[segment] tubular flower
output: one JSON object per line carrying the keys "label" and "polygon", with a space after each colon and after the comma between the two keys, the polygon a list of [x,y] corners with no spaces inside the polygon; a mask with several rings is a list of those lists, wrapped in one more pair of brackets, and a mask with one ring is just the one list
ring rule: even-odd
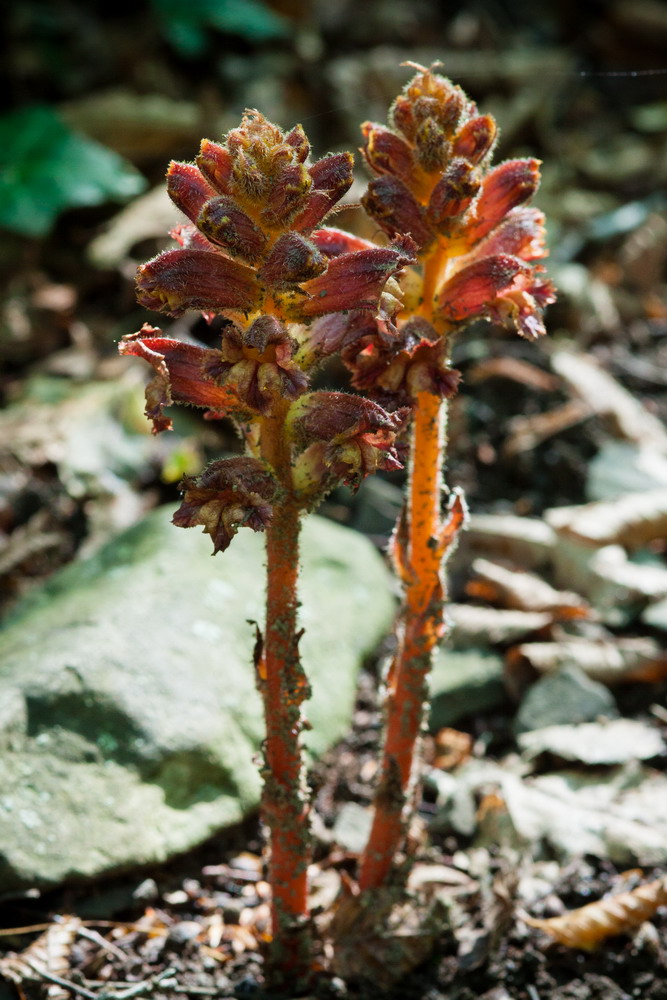
{"label": "tubular flower", "polygon": [[402,325],[397,340],[383,344],[373,332],[342,352],[343,361],[349,360],[354,369],[353,385],[360,390],[374,389],[376,397],[383,405],[392,408],[409,405],[419,392],[425,391],[442,398],[449,398],[455,394],[460,381],[460,372],[449,365],[447,344],[425,319],[417,317]]}
{"label": "tubular flower", "polygon": [[[219,312],[234,317],[267,311],[295,321],[353,307],[374,309],[385,280],[414,258],[406,241],[399,242],[394,248],[379,248],[351,237],[344,247],[344,259],[331,268],[326,229],[319,229],[316,241],[311,235],[352,184],[352,156],[347,153],[331,154],[309,166],[309,144],[300,126],[285,134],[256,111],[247,111],[240,126],[230,131],[221,145],[204,139],[195,164],[172,162],[167,173],[167,192],[190,222],[171,231],[182,247],[161,254],[138,269],[137,284],[139,303],[175,317],[190,309],[199,309],[209,317]],[[331,241],[341,241],[339,230]]]}
{"label": "tubular flower", "polygon": [[220,392],[227,391],[251,411],[266,415],[271,411],[274,400],[278,398],[295,399],[304,391],[308,383],[308,377],[292,359],[297,343],[288,334],[282,323],[270,316],[260,316],[244,331],[231,324],[223,333],[221,352],[210,352],[204,370],[205,376],[213,380]]}
{"label": "tubular flower", "polygon": [[198,477],[186,477],[179,486],[184,495],[181,505],[173,517],[173,523],[180,527],[203,526],[204,533],[209,534],[214,541],[214,554],[227,549],[239,526],[247,526],[256,531],[262,531],[272,518],[272,502],[280,490],[277,482],[266,466],[260,461],[251,457],[241,456],[214,462]]}
{"label": "tubular flower", "polygon": [[391,470],[401,468],[396,451],[396,437],[403,427],[407,417],[407,410],[390,414],[370,400],[345,393],[320,391],[307,394],[292,405],[287,419],[297,447],[303,449],[294,463],[293,476],[295,487],[302,496],[321,495],[323,487],[327,491],[334,482],[342,481],[356,488],[365,476],[380,469]]}
{"label": "tubular flower", "polygon": [[238,407],[238,398],[226,388],[218,386],[206,376],[205,369],[216,361],[218,352],[194,345],[163,337],[161,331],[145,323],[140,332],[123,337],[119,345],[119,353],[126,355],[132,355],[143,358],[155,369],[156,375],[146,388],[146,415],[153,423],[153,433],[171,429],[171,421],[163,415],[163,408],[178,402],[215,410],[220,416],[228,414]]}

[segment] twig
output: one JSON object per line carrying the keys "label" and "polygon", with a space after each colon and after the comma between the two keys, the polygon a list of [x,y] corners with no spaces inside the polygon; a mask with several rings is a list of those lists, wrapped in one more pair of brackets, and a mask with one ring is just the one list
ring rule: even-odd
{"label": "twig", "polygon": [[[145,993],[150,994],[160,985],[168,985],[171,987],[175,985],[172,977],[175,975],[176,970],[172,968],[168,968],[156,974],[148,979],[129,986],[125,989],[114,991],[115,990],[103,991],[97,994],[90,994],[97,1000],[129,1000]],[[181,992],[179,989],[175,992]]]}
{"label": "twig", "polygon": [[38,976],[44,979],[87,998],[87,1000],[98,1000],[98,995],[84,987],[63,978],[40,967],[35,963],[29,960],[25,960],[25,964]]}

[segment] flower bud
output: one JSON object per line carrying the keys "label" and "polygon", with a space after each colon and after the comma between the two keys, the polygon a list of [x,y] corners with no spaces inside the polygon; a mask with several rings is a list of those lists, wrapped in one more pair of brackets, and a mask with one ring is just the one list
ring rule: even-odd
{"label": "flower bud", "polygon": [[207,139],[201,141],[200,152],[196,159],[197,166],[215,190],[222,194],[229,193],[229,186],[232,174],[233,160],[229,150],[224,146],[213,142]]}
{"label": "flower bud", "polygon": [[313,184],[313,180],[307,168],[301,163],[297,163],[286,166],[275,180],[266,198],[266,206],[261,214],[261,220],[268,228],[277,229],[284,228],[291,223],[295,216],[305,208],[307,196]]}
{"label": "flower bud", "polygon": [[353,181],[353,156],[349,153],[340,153],[327,156],[313,164],[308,171],[312,181],[312,187],[308,195],[304,206],[292,220],[292,228],[301,232],[307,232],[319,224],[350,188]]}
{"label": "flower bud", "polygon": [[214,195],[214,191],[204,178],[198,168],[190,164],[171,161],[167,173],[167,191],[172,201],[192,222],[196,222],[202,207],[206,201]]}
{"label": "flower bud", "polygon": [[415,198],[402,181],[395,177],[387,175],[375,179],[369,184],[367,192],[362,198],[362,204],[365,210],[389,236],[408,233],[420,249],[432,242],[434,235],[424,217],[421,207]]}
{"label": "flower bud", "polygon": [[372,242],[339,229],[327,227],[315,230],[310,234],[310,238],[318,249],[329,258],[361,250],[375,249],[376,245]]}
{"label": "flower bud", "polygon": [[473,165],[479,164],[490,152],[496,140],[497,134],[497,126],[492,116],[485,115],[470,119],[463,124],[453,140],[451,152],[454,157],[462,157]]}
{"label": "flower bud", "polygon": [[391,246],[360,251],[331,259],[326,273],[304,284],[303,289],[310,297],[294,307],[295,316],[303,318],[319,316],[332,312],[351,309],[375,309],[386,281],[407,264],[414,263],[415,244],[409,237],[405,237]]}
{"label": "flower bud", "polygon": [[272,504],[279,491],[277,482],[267,467],[256,458],[239,457],[213,462],[199,477],[186,477],[179,485],[184,494],[181,505],[174,515],[173,522],[176,526],[183,527],[203,526],[203,531],[213,539],[215,553],[226,550],[239,527],[246,526],[262,532],[272,518]]}
{"label": "flower bud", "polygon": [[374,172],[380,174],[390,174],[400,177],[409,178],[414,168],[414,162],[411,148],[405,141],[388,128],[373,122],[365,122],[362,126],[362,132],[366,141],[362,150],[367,163]]}
{"label": "flower bud", "polygon": [[298,123],[285,137],[285,143],[293,147],[295,151],[296,160],[301,163],[305,162],[310,152],[310,145],[302,126]]}
{"label": "flower bud", "polygon": [[250,268],[221,255],[198,249],[175,249],[161,254],[138,268],[136,284],[138,301],[146,308],[164,312],[172,316],[181,316],[188,308],[216,312],[232,309],[250,311],[258,300],[259,290],[254,273]]}
{"label": "flower bud", "polygon": [[418,127],[415,134],[416,158],[420,166],[428,173],[440,172],[445,167],[449,154],[449,145],[446,131],[435,117],[428,117]]}
{"label": "flower bud", "polygon": [[440,227],[453,217],[463,214],[471,204],[480,187],[480,181],[476,171],[468,162],[460,158],[451,161],[441,179],[434,188],[430,198],[427,213],[427,217],[434,226]]}
{"label": "flower bud", "polygon": [[528,261],[542,259],[548,255],[545,246],[545,217],[541,211],[532,207],[520,207],[509,212],[505,218],[478,248],[478,252],[487,255],[499,253],[507,253]]}
{"label": "flower bud", "polygon": [[284,288],[294,284],[308,281],[322,274],[327,268],[327,259],[311,240],[296,232],[289,232],[280,237],[274,245],[258,274],[261,280],[273,288]]}
{"label": "flower bud", "polygon": [[480,194],[475,206],[475,219],[466,229],[466,236],[470,245],[480,240],[499,224],[510,210],[528,201],[538,189],[540,177],[539,170],[539,161],[535,159],[523,159],[506,161],[493,169],[483,179]]}
{"label": "flower bud", "polygon": [[211,198],[205,202],[196,221],[198,229],[212,242],[223,247],[246,262],[252,264],[257,262],[261,257],[268,241],[264,233],[236,203],[232,197],[222,195]]}

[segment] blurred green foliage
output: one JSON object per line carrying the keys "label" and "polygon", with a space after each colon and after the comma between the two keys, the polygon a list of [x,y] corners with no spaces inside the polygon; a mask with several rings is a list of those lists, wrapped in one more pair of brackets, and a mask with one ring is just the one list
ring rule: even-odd
{"label": "blurred green foliage", "polygon": [[288,29],[286,20],[259,0],[163,0],[151,0],[165,37],[182,55],[193,57],[204,53],[208,43],[208,29],[213,28],[226,33],[236,35],[250,42],[265,42],[285,37]]}
{"label": "blurred green foliage", "polygon": [[31,106],[20,109],[0,118],[0,225],[28,236],[41,236],[48,233],[58,215],[67,208],[98,205],[110,200],[125,200],[141,192],[146,187],[146,181],[134,167],[119,155],[96,142],[70,130],[54,111],[45,106]]}

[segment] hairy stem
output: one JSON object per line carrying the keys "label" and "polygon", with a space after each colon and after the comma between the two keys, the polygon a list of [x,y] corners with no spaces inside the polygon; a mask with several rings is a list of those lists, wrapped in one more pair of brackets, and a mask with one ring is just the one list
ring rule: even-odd
{"label": "hairy stem", "polygon": [[443,601],[439,547],[437,543],[440,526],[440,487],[442,472],[444,406],[437,396],[420,392],[414,414],[409,502],[409,537],[407,550],[410,578],[405,582],[403,607],[399,624],[398,645],[387,681],[386,712],[386,731],[380,782],[376,793],[374,817],[368,844],[362,858],[359,879],[361,889],[378,887],[385,882],[403,835],[403,809],[410,793],[414,759],[423,719],[427,679],[431,667],[433,651],[440,635]]}
{"label": "hairy stem", "polygon": [[[397,647],[387,680],[385,736],[379,784],[375,796],[373,821],[368,843],[360,861],[359,880],[360,889],[377,888],[385,883],[404,834],[404,808],[411,794],[414,765],[427,697],[427,679],[431,668],[434,650],[442,633],[444,591],[441,538],[442,531],[441,500],[445,446],[446,401],[429,392],[419,392],[416,398],[413,415],[407,507],[407,537],[396,542],[403,550],[401,561],[405,565],[403,603],[396,627]],[[419,313],[432,320],[438,284],[446,267],[443,249],[438,248],[426,259],[423,278],[423,298]]]}
{"label": "hairy stem", "polygon": [[302,724],[301,704],[309,695],[309,688],[299,659],[297,621],[298,543],[301,513],[289,486],[289,454],[283,433],[283,413],[266,419],[262,433],[262,454],[283,481],[286,493],[284,500],[275,505],[273,518],[266,531],[267,569],[266,622],[263,649],[258,659],[259,686],[264,702],[266,725],[264,784],[262,803],[263,818],[270,831],[271,848],[269,878],[272,889],[272,923],[273,941],[270,966],[273,980],[285,979],[292,984],[306,975],[310,948],[307,906],[307,872],[310,854],[308,811],[300,739]]}

